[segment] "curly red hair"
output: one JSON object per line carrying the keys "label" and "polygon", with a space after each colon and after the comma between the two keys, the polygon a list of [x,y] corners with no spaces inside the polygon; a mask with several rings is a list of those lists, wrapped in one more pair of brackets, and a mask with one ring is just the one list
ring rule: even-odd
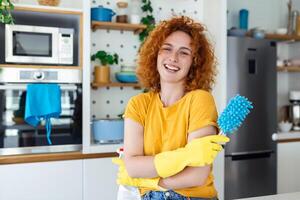
{"label": "curly red hair", "polygon": [[188,34],[192,38],[193,60],[191,67],[186,80],[185,87],[186,91],[189,91],[197,89],[202,89],[210,92],[215,81],[216,71],[216,62],[214,52],[212,47],[204,33],[205,29],[203,25],[185,16],[180,17],[175,17],[167,21],[162,21],[148,36],[140,49],[138,62],[137,75],[140,82],[145,88],[156,92],[160,92],[160,77],[157,68],[157,59],[158,53],[165,39],[172,33],[176,31],[182,31]]}

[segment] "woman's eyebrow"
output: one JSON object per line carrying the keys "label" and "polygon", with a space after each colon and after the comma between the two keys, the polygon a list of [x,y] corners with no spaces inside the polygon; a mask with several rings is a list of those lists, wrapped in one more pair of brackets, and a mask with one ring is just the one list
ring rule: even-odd
{"label": "woman's eyebrow", "polygon": [[173,46],[172,44],[168,43],[164,43],[161,45]]}

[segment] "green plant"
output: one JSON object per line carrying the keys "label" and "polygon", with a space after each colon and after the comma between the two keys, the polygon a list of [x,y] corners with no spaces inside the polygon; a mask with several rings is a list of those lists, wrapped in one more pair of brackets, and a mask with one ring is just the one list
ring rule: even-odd
{"label": "green plant", "polygon": [[116,53],[114,54],[110,54],[105,51],[101,50],[97,52],[91,56],[91,60],[94,61],[97,59],[99,60],[102,65],[104,65],[111,64],[109,65],[116,63],[114,64],[118,64],[118,61],[119,57]]}
{"label": "green plant", "polygon": [[11,10],[13,10],[14,9],[14,5],[9,1],[11,0],[0,0],[0,23],[7,24],[13,24],[14,22],[13,15],[12,17]]}
{"label": "green plant", "polygon": [[141,8],[144,13],[146,13],[146,16],[141,19],[141,23],[147,26],[147,28],[142,31],[139,35],[139,39],[142,43],[149,34],[155,27],[155,21],[154,17],[152,13],[153,13],[153,9],[151,5],[151,0],[142,0],[142,4]]}

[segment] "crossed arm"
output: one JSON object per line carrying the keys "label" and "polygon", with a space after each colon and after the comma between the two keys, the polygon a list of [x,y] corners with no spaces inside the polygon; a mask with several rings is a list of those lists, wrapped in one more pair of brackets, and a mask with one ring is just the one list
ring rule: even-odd
{"label": "crossed arm", "polygon": [[[125,135],[124,146],[125,150],[124,159],[127,171],[130,176],[134,178],[149,178],[158,177],[158,175],[154,165],[154,156],[145,156],[143,149],[143,127],[138,123],[130,119],[126,118],[125,121]],[[175,175],[167,178],[160,179],[159,184],[162,187],[168,189],[174,189],[185,188],[189,187],[200,186],[204,184],[210,172],[210,165],[202,167],[187,167],[182,171]],[[216,128],[212,126],[208,126],[197,130],[189,134],[188,138],[188,142],[194,139],[209,135],[213,135],[216,134]]]}

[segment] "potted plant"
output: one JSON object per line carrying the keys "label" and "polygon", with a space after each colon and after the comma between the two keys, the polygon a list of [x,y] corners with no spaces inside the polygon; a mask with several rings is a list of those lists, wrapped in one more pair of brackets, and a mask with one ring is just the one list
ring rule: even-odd
{"label": "potted plant", "polygon": [[155,27],[155,20],[153,14],[153,9],[151,4],[151,0],[143,0],[142,2],[142,6],[141,8],[145,15],[141,20],[142,24],[146,25],[148,27],[142,31],[139,35],[139,38],[142,43],[149,34]]}
{"label": "potted plant", "polygon": [[99,83],[109,83],[110,81],[110,69],[109,65],[116,64],[118,64],[118,56],[116,53],[112,54],[107,53],[106,51],[100,50],[91,56],[91,60],[94,61],[97,59],[100,61],[101,65],[102,66],[95,66],[94,71],[94,82]]}
{"label": "potted plant", "polygon": [[10,0],[0,0],[0,23],[7,24],[13,24],[14,22],[14,20],[11,14],[11,10],[15,9],[14,8],[14,5],[12,4]]}

